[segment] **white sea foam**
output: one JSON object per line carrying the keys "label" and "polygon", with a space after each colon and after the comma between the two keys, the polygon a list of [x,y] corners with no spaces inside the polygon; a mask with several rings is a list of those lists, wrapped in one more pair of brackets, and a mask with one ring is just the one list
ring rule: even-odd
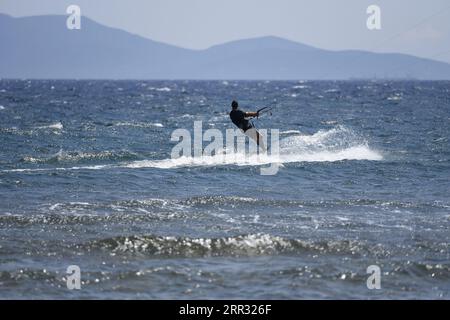
{"label": "white sea foam", "polygon": [[138,127],[142,128],[159,127],[164,127],[163,124],[159,123],[155,123],[139,122],[119,122],[114,125],[116,126],[121,126]]}
{"label": "white sea foam", "polygon": [[335,120],[328,120],[327,121],[323,121],[320,123],[324,124],[331,125],[335,125],[339,122]]}
{"label": "white sea foam", "polygon": [[298,85],[291,87],[294,89],[304,89],[309,87],[310,86],[302,85]]}
{"label": "white sea foam", "polygon": [[293,130],[292,133],[300,133],[281,139],[280,144],[280,152],[278,155],[264,154],[229,153],[219,154],[211,156],[195,157],[182,156],[174,159],[170,158],[155,160],[142,160],[109,165],[82,166],[76,167],[21,169],[4,170],[1,172],[27,172],[61,170],[61,171],[76,170],[93,170],[117,168],[150,168],[169,169],[183,167],[220,166],[225,165],[248,166],[257,166],[266,165],[274,163],[280,164],[310,162],[332,162],[350,160],[380,161],[384,158],[381,153],[370,148],[366,140],[360,137],[351,130],[343,126],[339,126],[329,130],[321,130],[311,135],[303,135],[299,131]]}
{"label": "white sea foam", "polygon": [[286,131],[282,131],[279,133],[283,135],[284,134],[288,135],[291,134],[300,134],[302,133],[298,130],[288,130]]}
{"label": "white sea foam", "polygon": [[183,156],[175,159],[149,160],[134,161],[124,166],[128,168],[153,168],[168,169],[180,167],[210,166],[223,165],[254,166],[266,165],[273,163],[283,164],[284,163],[309,162],[333,162],[347,160],[365,160],[378,161],[383,159],[382,155],[366,146],[359,146],[337,151],[321,151],[317,152],[293,154],[267,155],[249,155],[238,153],[234,153],[226,155],[220,155],[197,157],[187,157]]}
{"label": "white sea foam", "polygon": [[[281,164],[285,163],[308,162],[331,162],[347,160],[361,160],[378,161],[383,159],[383,156],[377,151],[370,148],[365,140],[359,137],[351,130],[342,126],[328,130],[321,130],[312,135],[297,135],[286,137],[280,141],[280,155],[263,154],[259,155],[255,154],[234,153],[220,154],[212,156],[194,157],[189,157],[183,156],[175,159],[147,160],[135,161],[124,165],[129,168],[155,168],[168,169],[180,167],[207,166],[225,165],[254,166],[276,163]],[[292,133],[300,133],[299,131],[293,130]]]}
{"label": "white sea foam", "polygon": [[69,167],[47,168],[30,168],[14,169],[2,170],[1,172],[9,173],[18,172],[40,172],[59,171],[63,171],[84,170],[98,170],[108,168],[112,168],[116,166],[108,165],[95,165],[93,166],[83,166]]}
{"label": "white sea foam", "polygon": [[168,87],[164,87],[158,88],[153,87],[149,87],[146,89],[151,90],[162,92],[169,92],[172,90]]}
{"label": "white sea foam", "polygon": [[401,96],[397,94],[392,96],[391,96],[387,98],[387,100],[392,101],[398,101],[403,99],[402,96]]}
{"label": "white sea foam", "polygon": [[37,128],[39,129],[51,129],[62,130],[63,128],[63,124],[60,122],[58,122],[56,123],[44,126],[41,126]]}

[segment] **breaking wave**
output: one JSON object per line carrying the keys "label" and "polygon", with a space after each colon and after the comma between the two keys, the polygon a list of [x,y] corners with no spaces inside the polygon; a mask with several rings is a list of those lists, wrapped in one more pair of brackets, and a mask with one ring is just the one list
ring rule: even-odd
{"label": "breaking wave", "polygon": [[49,129],[62,130],[63,128],[63,124],[60,122],[58,122],[56,123],[44,126],[37,127],[37,129]]}
{"label": "breaking wave", "polygon": [[106,160],[119,160],[123,161],[128,160],[132,160],[137,158],[137,154],[127,151],[107,151],[95,152],[65,151],[61,150],[53,155],[49,157],[32,157],[28,156],[21,159],[22,162],[31,163],[43,163],[47,164],[58,163],[75,163],[87,161]]}
{"label": "breaking wave", "polygon": [[3,170],[3,172],[33,172],[57,170],[61,171],[86,169],[91,170],[118,168],[150,168],[169,169],[183,167],[219,166],[226,165],[249,166],[258,166],[276,163],[280,165],[288,163],[315,162],[333,162],[349,160],[376,161],[384,160],[382,154],[376,150],[371,149],[367,141],[343,125],[329,130],[321,130],[311,135],[306,135],[294,130],[283,132],[288,135],[280,140],[279,154],[252,154],[240,152],[227,152],[210,156],[196,157],[182,156],[178,158],[170,158],[155,160],[136,160],[137,155],[126,151],[120,152],[105,151],[98,153],[70,152],[60,152],[49,158],[42,159],[30,157],[23,158],[22,162],[37,163],[49,163],[80,162],[84,160],[113,160],[122,161],[121,163],[89,166],[66,167],[56,168],[31,168]]}
{"label": "breaking wave", "polygon": [[257,165],[264,165],[274,163],[282,164],[285,163],[308,162],[333,162],[347,160],[358,160],[379,161],[384,158],[379,152],[370,148],[367,141],[356,134],[351,130],[343,126],[339,126],[330,130],[321,130],[312,135],[302,135],[300,132],[292,130],[281,133],[284,134],[295,134],[282,139],[280,142],[280,150],[279,155],[265,154],[248,154],[235,152],[210,156],[196,157],[190,157],[184,156],[177,158],[171,158],[159,160],[147,160],[137,161],[127,164],[126,167],[131,168],[142,168],[151,167],[165,169],[180,167],[195,166],[236,165],[250,166]]}
{"label": "breaking wave", "polygon": [[139,253],[153,256],[174,257],[193,257],[216,256],[252,256],[296,253],[307,251],[312,251],[342,253],[348,253],[365,250],[362,242],[352,241],[342,241],[312,242],[296,239],[290,239],[272,235],[259,233],[253,234],[214,238],[196,238],[165,236],[143,235],[123,236],[93,241],[84,245],[91,249],[105,249],[117,253]]}
{"label": "breaking wave", "polygon": [[[217,207],[244,210],[250,207],[254,209],[261,208],[291,209],[306,208],[305,211],[313,208],[335,210],[361,207],[367,211],[376,208],[389,212],[397,210],[410,214],[411,210],[427,211],[432,210],[446,211],[450,208],[449,203],[433,202],[405,202],[368,199],[328,200],[319,200],[267,199],[261,199],[248,197],[228,196],[195,196],[183,199],[161,199],[157,198],[139,199],[99,202],[63,202],[51,203],[38,207],[35,214],[0,214],[0,226],[10,225],[39,224],[53,224],[60,225],[74,223],[84,223],[88,224],[107,221],[112,222],[159,220],[168,220],[192,217],[191,212],[200,212],[205,209],[212,208],[216,211]],[[449,218],[444,216],[444,221]]]}
{"label": "breaking wave", "polygon": [[154,127],[161,128],[165,126],[161,123],[157,123],[139,122],[119,122],[114,125],[116,126],[135,127],[142,128],[156,128]]}

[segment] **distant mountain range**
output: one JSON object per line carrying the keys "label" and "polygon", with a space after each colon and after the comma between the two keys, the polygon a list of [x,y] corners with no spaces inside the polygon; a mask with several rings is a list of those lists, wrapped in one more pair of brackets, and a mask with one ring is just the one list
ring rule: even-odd
{"label": "distant mountain range", "polygon": [[82,16],[81,30],[67,30],[66,25],[66,16],[40,16],[15,18],[0,13],[0,78],[91,79],[265,79],[282,80],[301,79],[404,78],[437,80],[442,79],[450,79],[450,64],[403,54],[387,53],[383,54],[352,50],[340,51],[329,51],[271,36],[230,42],[203,50],[190,50],[154,41],[117,29],[106,27]]}

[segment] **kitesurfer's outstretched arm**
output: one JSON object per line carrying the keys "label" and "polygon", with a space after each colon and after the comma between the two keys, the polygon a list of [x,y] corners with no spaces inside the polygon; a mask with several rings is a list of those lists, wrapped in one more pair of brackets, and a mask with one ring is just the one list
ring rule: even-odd
{"label": "kitesurfer's outstretched arm", "polygon": [[259,115],[259,113],[257,112],[245,112],[245,117],[258,117]]}

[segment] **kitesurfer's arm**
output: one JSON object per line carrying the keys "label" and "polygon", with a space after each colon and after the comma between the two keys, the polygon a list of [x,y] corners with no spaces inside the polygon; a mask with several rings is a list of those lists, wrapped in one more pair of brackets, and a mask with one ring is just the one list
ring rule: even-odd
{"label": "kitesurfer's arm", "polygon": [[258,112],[245,112],[245,117],[256,117],[260,114]]}

